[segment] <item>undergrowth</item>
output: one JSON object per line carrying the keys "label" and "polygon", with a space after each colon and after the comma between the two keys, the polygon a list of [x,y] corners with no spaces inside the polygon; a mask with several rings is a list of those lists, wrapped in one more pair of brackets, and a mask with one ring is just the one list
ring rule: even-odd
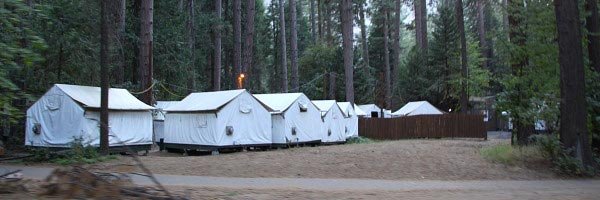
{"label": "undergrowth", "polygon": [[98,151],[98,148],[92,146],[88,144],[83,144],[82,139],[76,139],[70,144],[71,148],[64,151],[51,151],[45,148],[33,149],[30,151],[33,156],[25,160],[31,162],[48,162],[55,163],[61,165],[86,164],[92,164],[106,161],[116,159],[117,157],[113,155],[102,156]]}
{"label": "undergrowth", "polygon": [[[550,135],[535,135],[531,137],[531,144],[526,146],[514,146],[507,144],[492,146],[481,149],[480,153],[482,157],[489,161],[509,165],[529,165],[536,162],[550,161],[552,164],[553,169],[556,173],[569,176],[584,177],[588,177],[598,175],[600,171],[597,168],[584,166],[580,161],[570,155],[571,149],[563,149],[557,136],[552,134]],[[594,162],[596,162],[596,166],[600,166],[600,158],[598,155],[594,155]]]}
{"label": "undergrowth", "polygon": [[367,144],[374,143],[377,141],[369,138],[358,136],[360,137],[354,137],[347,139],[346,143],[349,144]]}

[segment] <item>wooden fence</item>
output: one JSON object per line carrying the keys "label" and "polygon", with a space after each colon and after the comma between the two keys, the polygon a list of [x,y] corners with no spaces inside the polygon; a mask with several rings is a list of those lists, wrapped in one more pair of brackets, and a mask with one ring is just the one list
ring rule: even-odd
{"label": "wooden fence", "polygon": [[359,135],[366,137],[375,139],[390,140],[417,138],[482,138],[487,139],[486,127],[482,115],[462,114],[447,114],[443,115],[430,115],[414,116],[394,118],[363,118],[359,119]]}

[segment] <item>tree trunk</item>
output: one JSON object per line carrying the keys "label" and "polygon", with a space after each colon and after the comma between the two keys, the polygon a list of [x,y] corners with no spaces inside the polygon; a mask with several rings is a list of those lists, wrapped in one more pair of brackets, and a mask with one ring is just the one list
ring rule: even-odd
{"label": "tree trunk", "polygon": [[310,16],[311,32],[312,40],[313,44],[316,43],[316,39],[317,37],[316,33],[317,33],[316,27],[315,10],[315,5],[314,0],[309,0],[310,4]]}
{"label": "tree trunk", "polygon": [[480,48],[482,57],[486,60],[482,63],[485,69],[489,69],[490,65],[491,58],[490,56],[489,49],[486,38],[485,16],[485,0],[478,0],[476,1],[477,13],[477,20],[479,43]]}
{"label": "tree trunk", "polygon": [[222,24],[221,26],[222,20],[222,0],[215,0],[215,13],[217,20],[214,30],[214,41],[213,54],[214,58],[213,65],[214,63],[213,76],[213,91],[217,91],[221,90],[221,57],[222,49],[221,38]]}
{"label": "tree trunk", "polygon": [[322,0],[317,0],[318,18],[318,39],[321,40],[323,39],[324,33],[324,26],[323,9]]}
{"label": "tree trunk", "polygon": [[[237,77],[241,75],[242,70],[241,63],[241,0],[233,0],[233,26],[234,44],[233,67],[234,67],[235,75],[232,80],[235,83],[237,83]],[[242,86],[237,86],[240,87]]]}
{"label": "tree trunk", "polygon": [[326,0],[325,3],[325,27],[325,35],[327,44],[329,47],[333,46],[333,36],[332,32],[333,32],[332,28],[331,11],[331,3],[333,3],[329,0]]}
{"label": "tree trunk", "polygon": [[354,91],[353,78],[354,74],[353,59],[353,24],[352,1],[350,0],[341,0],[341,11],[342,33],[343,57],[345,80],[345,85],[346,101],[351,103],[352,106],[354,102]]}
{"label": "tree trunk", "polygon": [[415,19],[415,23],[416,43],[418,48],[422,53],[426,51],[428,46],[427,35],[427,17],[426,0],[414,0]]}
{"label": "tree trunk", "polygon": [[586,0],[586,11],[590,13],[586,20],[586,27],[589,33],[588,36],[588,50],[591,69],[596,71],[600,73],[600,34],[600,26],[597,2],[597,0]]}
{"label": "tree trunk", "polygon": [[101,71],[100,69],[101,81],[101,102],[100,109],[101,113],[100,118],[100,151],[103,155],[107,155],[109,151],[109,142],[108,138],[109,132],[109,127],[108,125],[109,121],[108,104],[109,86],[110,88],[109,79],[109,55],[108,55],[110,47],[109,34],[109,14],[108,7],[109,1],[101,1],[101,29],[101,40],[100,59],[100,63]]}
{"label": "tree trunk", "polygon": [[401,8],[401,0],[395,0],[394,14],[394,19],[392,20],[394,24],[393,37],[393,48],[392,46],[393,58],[392,56],[393,61],[391,64],[391,72],[390,105],[389,109],[395,108],[395,103],[393,98],[395,91],[397,80],[399,66],[400,60],[400,36],[401,24],[400,20]]}
{"label": "tree trunk", "polygon": [[[249,0],[246,4],[246,14],[245,41],[243,63],[243,72],[247,74],[245,82],[248,83],[252,83],[249,79],[260,80],[255,77],[259,76],[254,76],[253,71],[253,51],[254,45],[253,41],[254,37],[254,26],[255,4],[255,0]],[[249,89],[249,84],[248,87]]]}
{"label": "tree trunk", "polygon": [[187,13],[188,11],[187,26],[188,47],[189,55],[189,64],[187,68],[187,80],[187,84],[188,92],[194,92],[196,89],[196,82],[195,59],[196,61],[195,52],[195,26],[194,21],[195,17],[194,8],[194,0],[187,0]]}
{"label": "tree trunk", "polygon": [[281,92],[287,93],[288,91],[288,78],[286,54],[286,46],[285,21],[284,0],[279,0],[280,30],[280,44],[281,68],[282,72],[281,77],[282,75]]}
{"label": "tree trunk", "polygon": [[581,30],[579,16],[578,1],[574,0],[555,0],[555,10],[558,36],[560,74],[561,99],[560,110],[560,140],[564,148],[572,150],[570,155],[582,162],[584,166],[592,166],[592,158],[587,127],[587,116],[585,90],[585,79],[582,44]]}
{"label": "tree trunk", "polygon": [[126,78],[124,77],[126,65],[125,58],[125,45],[126,11],[126,0],[118,0],[116,1],[109,1],[109,5],[112,4],[111,6],[112,12],[111,10],[107,11],[114,13],[114,26],[115,28],[110,35],[115,38],[115,45],[117,45],[116,52],[114,57],[115,65],[112,71],[112,73],[116,84],[123,84]]}
{"label": "tree trunk", "polygon": [[384,50],[384,62],[385,84],[385,108],[390,109],[391,103],[391,75],[390,68],[389,47],[389,41],[388,43],[389,37],[389,12],[386,4],[385,6],[383,16],[384,14],[383,28],[384,36],[383,40]]}
{"label": "tree trunk", "polygon": [[362,56],[364,64],[367,68],[367,72],[371,72],[368,69],[369,65],[370,67],[369,58],[369,50],[367,36],[367,30],[365,22],[365,13],[364,4],[360,4],[362,5],[359,5],[359,20],[361,32],[362,48],[363,52],[363,56]]}
{"label": "tree trunk", "polygon": [[290,11],[291,23],[290,28],[291,34],[291,38],[290,44],[291,50],[290,54],[291,58],[291,84],[292,88],[291,92],[297,92],[298,90],[299,84],[298,63],[298,46],[297,42],[298,38],[297,33],[297,27],[296,4],[296,0],[289,0]]}
{"label": "tree trunk", "polygon": [[153,90],[149,89],[153,83],[153,62],[152,58],[153,40],[153,0],[142,0],[141,4],[140,31],[140,49],[139,64],[141,71],[140,76],[141,89],[147,92],[143,93],[142,101],[149,105],[154,105]]}
{"label": "tree trunk", "polygon": [[468,96],[467,89],[468,85],[467,81],[468,77],[468,71],[467,48],[465,30],[464,26],[463,7],[462,0],[456,0],[455,5],[456,17],[458,29],[460,37],[461,49],[461,79],[462,77],[461,83],[460,100],[461,113],[468,113]]}
{"label": "tree trunk", "polygon": [[[509,28],[508,26],[509,34],[509,38],[511,43],[519,48],[524,48],[526,42],[525,40],[526,36],[521,29],[521,10],[524,5],[523,0],[508,0],[507,3]],[[529,127],[533,124],[527,121],[517,113],[514,113],[514,123],[513,134],[516,133],[517,135],[519,145],[525,145],[529,143],[528,138],[533,133]],[[512,75],[519,78],[523,77],[523,69],[527,66],[528,58],[518,55],[514,52],[511,52],[511,56],[510,60]],[[514,91],[515,94],[508,97],[514,102],[519,102],[517,106],[522,107],[527,107],[524,94],[522,83],[516,83]]]}

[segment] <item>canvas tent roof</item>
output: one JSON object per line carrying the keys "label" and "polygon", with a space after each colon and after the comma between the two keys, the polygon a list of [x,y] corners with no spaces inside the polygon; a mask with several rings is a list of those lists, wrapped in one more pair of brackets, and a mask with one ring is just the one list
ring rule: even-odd
{"label": "canvas tent roof", "polygon": [[354,104],[354,108],[356,115],[360,116],[364,116],[368,115],[366,112],[361,109],[358,105]]}
{"label": "canvas tent roof", "polygon": [[335,105],[336,105],[336,101],[334,100],[315,100],[311,102],[321,111],[321,115],[324,116],[325,116],[328,111]]}
{"label": "canvas tent roof", "polygon": [[415,102],[410,102],[397,111],[393,113],[392,114],[392,115],[399,116],[403,116],[424,115],[437,115],[444,114],[442,111],[437,108],[426,101],[419,101]]}
{"label": "canvas tent roof", "polygon": [[165,109],[170,106],[177,104],[180,101],[157,101],[155,107],[155,108],[160,109]]}
{"label": "canvas tent roof", "polygon": [[[55,86],[61,90],[71,98],[82,105],[87,108],[100,108],[100,96],[101,94],[100,87],[83,86],[63,84],[56,84]],[[109,109],[114,110],[150,110],[154,109],[154,108],[142,102],[135,97],[125,89],[109,88]]]}
{"label": "canvas tent roof", "polygon": [[269,107],[275,112],[283,112],[287,110],[297,99],[303,95],[303,93],[277,93],[273,94],[255,94],[254,97],[264,104],[265,104]]}
{"label": "canvas tent roof", "polygon": [[345,116],[345,117],[349,117],[351,113],[351,110],[348,109],[352,109],[351,105],[353,105],[349,102],[337,102],[338,106],[340,107],[342,111]]}
{"label": "canvas tent roof", "polygon": [[[240,89],[236,90],[218,91],[211,92],[191,93],[180,102],[168,107],[164,110],[168,112],[192,112],[197,111],[201,112],[206,111],[214,111],[218,110],[230,102],[241,94],[248,91],[244,89]],[[263,105],[268,111],[272,111],[271,108],[263,104]]]}
{"label": "canvas tent roof", "polygon": [[359,108],[363,111],[369,113],[373,111],[381,112],[381,107],[380,109],[377,105],[373,104],[366,104],[364,105],[359,105]]}

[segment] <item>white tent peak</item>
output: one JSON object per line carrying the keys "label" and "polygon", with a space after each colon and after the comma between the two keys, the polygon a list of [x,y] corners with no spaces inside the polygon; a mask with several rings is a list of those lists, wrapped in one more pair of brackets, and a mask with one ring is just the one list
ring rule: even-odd
{"label": "white tent peak", "polygon": [[338,105],[342,111],[345,116],[345,117],[349,117],[351,114],[352,104],[349,102],[337,102]]}
{"label": "white tent peak", "polygon": [[410,102],[397,111],[393,113],[392,114],[392,115],[399,116],[404,116],[423,115],[437,115],[444,114],[444,112],[443,112],[428,102],[426,101],[417,101],[415,102]]}
{"label": "white tent peak", "polygon": [[368,114],[364,111],[356,104],[354,104],[354,108],[356,115],[361,116],[367,116]]}
{"label": "white tent peak", "polygon": [[209,111],[213,111],[218,110],[230,102],[241,94],[248,91],[244,89],[239,89],[237,90],[216,91],[210,92],[206,92],[192,93],[179,102],[164,109],[165,111],[170,112],[178,112]]}
{"label": "white tent peak", "polygon": [[[312,103],[321,111],[321,115],[324,116],[326,115],[328,111],[332,109],[336,104],[336,101],[334,100],[313,100]],[[339,106],[337,106],[338,108],[339,110]]]}
{"label": "white tent peak", "polygon": [[[266,105],[272,109],[276,112],[284,112],[297,100],[302,96],[305,94],[301,93],[274,93],[272,94],[254,94],[254,97],[260,101],[261,103]],[[309,102],[301,102],[304,103],[311,103]]]}
{"label": "white tent peak", "polygon": [[[100,108],[101,91],[100,87],[85,86],[64,84],[55,84],[55,87],[59,88],[62,91],[75,101],[79,103],[86,108]],[[108,106],[110,110],[150,110],[155,109],[139,100],[125,89],[111,88],[109,90],[109,104]]]}

